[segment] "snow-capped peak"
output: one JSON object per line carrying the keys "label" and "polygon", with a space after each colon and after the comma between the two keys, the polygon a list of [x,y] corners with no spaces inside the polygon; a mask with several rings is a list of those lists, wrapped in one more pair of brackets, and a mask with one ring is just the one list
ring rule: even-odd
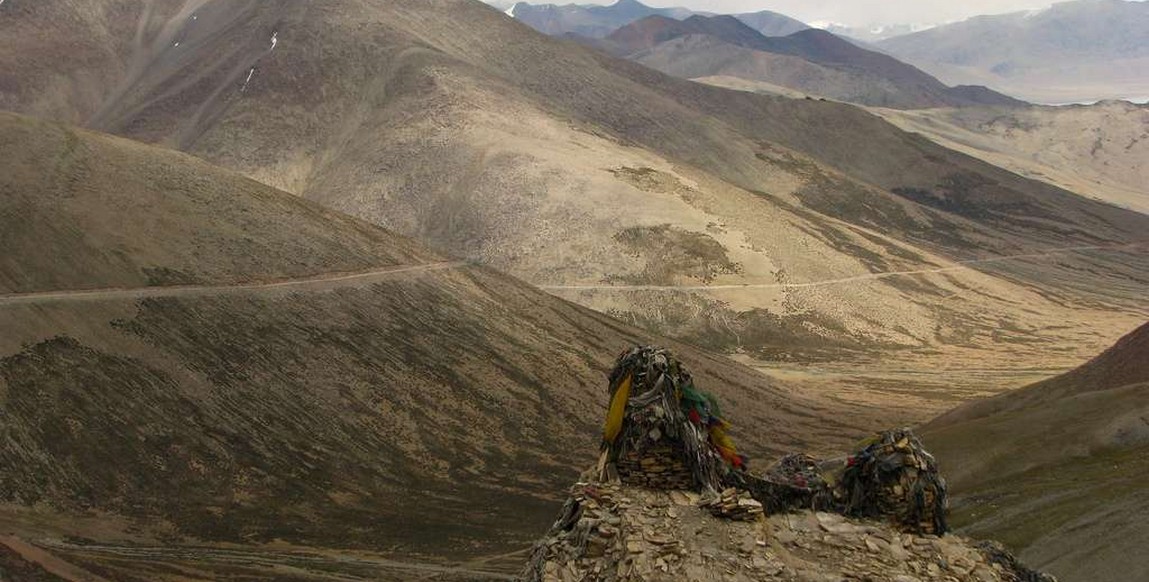
{"label": "snow-capped peak", "polygon": [[844,29],[849,27],[841,23],[823,20],[809,22],[807,23],[810,27],[823,30],[834,29]]}

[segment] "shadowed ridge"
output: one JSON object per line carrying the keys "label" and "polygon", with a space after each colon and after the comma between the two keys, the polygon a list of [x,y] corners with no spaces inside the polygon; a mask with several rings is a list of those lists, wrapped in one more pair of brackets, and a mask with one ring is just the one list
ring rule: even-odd
{"label": "shadowed ridge", "polygon": [[[541,35],[476,1],[381,2],[354,0],[334,2],[210,0],[198,12],[165,21],[174,34],[126,54],[150,65],[109,108],[116,133],[181,148],[219,165],[416,238],[440,251],[503,269],[536,284],[657,287],[854,281],[840,286],[723,292],[571,291],[562,296],[702,345],[770,359],[821,357],[845,345],[852,356],[924,350],[948,359],[951,349],[1014,361],[1069,360],[1111,340],[1142,303],[1145,257],[1121,249],[1144,231],[1148,219],[1077,197],[946,150],[846,104],[775,98],[699,85]],[[58,16],[41,22],[37,44],[10,49],[59,55],[60,67],[8,62],[31,89],[45,79],[71,77],[65,56],[74,39],[100,44],[100,35],[76,34],[75,20],[91,13],[114,13],[121,0],[46,0],[36,8]],[[1021,255],[1031,260],[965,263],[976,268],[867,280],[853,279],[875,273],[922,273],[968,261]],[[47,90],[17,101],[26,110],[51,111],[59,92]],[[958,398],[946,388],[947,399],[912,398],[931,413]],[[1068,247],[1104,247],[1051,259],[1047,251]],[[5,34],[31,23],[4,18]],[[1103,332],[1092,331],[1099,316],[1113,323]],[[0,46],[11,42],[20,35],[0,34]],[[999,333],[1003,325],[1019,330],[1016,337]]]}
{"label": "shadowed ridge", "polygon": [[412,241],[300,198],[287,195],[188,155],[0,111],[0,162],[5,170],[0,176],[3,255],[0,259],[0,293],[200,284],[220,285],[262,282],[440,261],[440,257]]}
{"label": "shadowed ridge", "polygon": [[[701,78],[726,75],[753,80],[766,81],[819,95],[869,104],[904,108],[973,105],[1021,106],[1025,103],[983,88],[950,88],[923,71],[885,54],[862,48],[827,31],[809,28],[781,37],[766,37],[735,17],[695,15],[681,22],[658,16],[647,17],[619,29],[605,39],[615,56],[623,56],[674,75]],[[884,84],[884,91],[894,94],[881,96],[860,91],[855,85]],[[706,36],[718,45],[701,42],[685,44],[690,36]],[[731,53],[731,47],[750,49],[756,53]],[[801,61],[781,59],[777,56],[795,57]],[[681,38],[676,44],[657,47]]]}
{"label": "shadowed ridge", "polygon": [[[1096,392],[1104,392],[1149,383],[1149,322],[1124,336],[1113,346],[1079,367],[1061,375],[991,399],[970,403],[940,417],[926,426],[933,428],[938,428],[995,414],[1014,411],[1024,413],[1026,409],[1046,405],[1055,405],[1060,401]],[[1125,412],[1115,409],[1114,414]]]}
{"label": "shadowed ridge", "polygon": [[490,269],[466,265],[405,271],[371,280],[338,277],[307,286],[248,285],[249,281],[281,281],[373,266],[417,266],[442,259],[408,239],[176,152],[9,114],[0,114],[0,215],[11,221],[0,230],[5,249],[0,280],[45,291],[112,285],[149,291],[141,298],[126,292],[78,301],[56,296],[0,307],[0,410],[5,438],[0,443],[0,521],[23,539],[86,539],[109,545],[164,546],[170,552],[87,555],[85,563],[101,564],[112,578],[172,579],[164,564],[189,561],[218,579],[237,566],[183,546],[235,543],[251,553],[272,540],[321,552],[352,548],[452,560],[523,548],[552,517],[558,492],[591,457],[601,418],[601,379],[618,350],[652,339],[670,343],[733,408],[730,419],[749,432],[743,444],[754,455],[812,440],[831,444],[862,431],[831,420],[842,417],[727,359],[638,331],[616,320],[559,299]]}
{"label": "shadowed ridge", "polygon": [[785,36],[809,28],[807,24],[780,13],[765,10],[759,12],[739,14],[735,16],[743,22],[760,33],[768,37]]}
{"label": "shadowed ridge", "polygon": [[1149,538],[1143,524],[1149,516],[1149,494],[1143,481],[1149,462],[1149,323],[1122,338],[1115,346],[1073,371],[996,398],[966,405],[922,427],[923,437],[950,478],[953,495],[954,522],[963,533],[1002,540],[1028,562],[1069,582],[1103,579],[1130,582],[1142,580],[1149,570],[1138,554]]}

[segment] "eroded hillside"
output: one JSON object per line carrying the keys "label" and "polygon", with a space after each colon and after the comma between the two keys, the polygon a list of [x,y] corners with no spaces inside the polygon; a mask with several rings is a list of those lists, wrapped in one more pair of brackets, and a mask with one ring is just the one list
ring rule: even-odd
{"label": "eroded hillside", "polygon": [[[944,149],[846,104],[758,96],[691,83],[536,33],[474,0],[312,3],[295,0],[130,3],[10,0],[2,6],[5,55],[40,54],[32,64],[9,56],[5,62],[4,106],[91,126],[184,150],[259,180],[425,241],[440,251],[497,267],[567,298],[657,331],[768,362],[882,358],[893,375],[867,379],[845,397],[865,401],[874,389],[910,393],[915,419],[1016,381],[1005,369],[1028,368],[1036,375],[1069,367],[1106,344],[1142,315],[1149,262],[1140,243],[1149,218],[1094,202]],[[987,377],[921,398],[902,388],[910,361],[914,370],[967,369]],[[81,46],[98,61],[80,68],[61,56]],[[106,71],[92,79],[80,70]]]}
{"label": "eroded hillside", "polygon": [[1097,357],[1067,373],[993,399],[967,404],[926,425],[924,438],[950,472],[956,522],[972,535],[996,537],[1014,547],[1030,564],[1053,573],[1067,581],[1104,579],[1130,582],[1143,579],[1147,572],[1139,551],[1147,542],[1143,521],[1149,513],[1149,497],[1141,480],[1149,464],[1149,324],[1139,327]]}
{"label": "eroded hillside", "polygon": [[[276,541],[278,552],[368,549],[434,563],[505,552],[523,547],[551,521],[558,493],[591,458],[603,413],[604,373],[617,352],[636,342],[665,341],[481,267],[444,259],[411,241],[179,153],[0,113],[0,212],[5,249],[0,303],[0,407],[6,420],[0,429],[0,513],[16,548],[30,541],[114,579],[129,572],[151,572],[149,580],[171,576],[162,564],[190,559],[206,569],[229,564],[220,543],[245,544],[248,559],[286,562],[251,545]],[[763,457],[800,442],[830,445],[870,427],[718,356],[670,341],[696,371],[699,381],[732,403],[732,421],[747,428],[745,447]]]}
{"label": "eroded hillside", "polygon": [[1088,106],[1037,107],[1024,109],[974,108],[962,110],[941,109],[917,112],[880,110],[879,114],[908,131],[920,133],[947,147],[963,152],[1029,177],[1047,182],[1083,195],[1149,214],[1149,117],[1149,106],[1115,101]]}

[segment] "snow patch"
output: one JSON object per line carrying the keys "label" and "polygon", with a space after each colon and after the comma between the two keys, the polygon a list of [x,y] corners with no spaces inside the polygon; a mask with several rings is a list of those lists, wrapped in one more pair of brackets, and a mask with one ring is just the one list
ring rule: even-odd
{"label": "snow patch", "polygon": [[253,66],[249,71],[249,72],[241,88],[241,93],[244,93],[253,76],[256,69]]}
{"label": "snow patch", "polygon": [[845,29],[849,27],[844,24],[836,22],[823,20],[818,21],[814,21],[807,23],[810,27],[822,30],[827,30],[833,28]]}

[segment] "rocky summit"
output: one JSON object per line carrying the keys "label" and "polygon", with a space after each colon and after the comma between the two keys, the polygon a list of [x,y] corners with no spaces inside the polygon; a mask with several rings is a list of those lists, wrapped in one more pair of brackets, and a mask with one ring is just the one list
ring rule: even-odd
{"label": "rocky summit", "polygon": [[692,492],[661,490],[598,482],[580,482],[573,486],[563,513],[543,540],[537,544],[523,577],[528,582],[730,581],[831,581],[854,580],[906,582],[931,581],[1051,581],[1055,579],[1024,569],[997,545],[958,536],[918,535],[900,532],[881,522],[854,519],[833,513],[805,511],[772,515],[749,520],[723,518],[712,513],[705,498]]}
{"label": "rocky summit", "polygon": [[[546,537],[535,545],[521,578],[529,582],[784,581],[972,581],[1047,582],[1055,579],[1025,568],[1000,546],[945,533],[946,489],[933,458],[909,429],[887,431],[867,441],[847,460],[843,473],[823,472],[810,456],[791,454],[774,465],[765,477],[754,476],[726,433],[717,398],[696,386],[689,371],[667,350],[648,345],[623,352],[610,376],[611,407],[605,424],[601,460],[576,483]],[[841,482],[842,487],[830,487],[829,480]]]}

